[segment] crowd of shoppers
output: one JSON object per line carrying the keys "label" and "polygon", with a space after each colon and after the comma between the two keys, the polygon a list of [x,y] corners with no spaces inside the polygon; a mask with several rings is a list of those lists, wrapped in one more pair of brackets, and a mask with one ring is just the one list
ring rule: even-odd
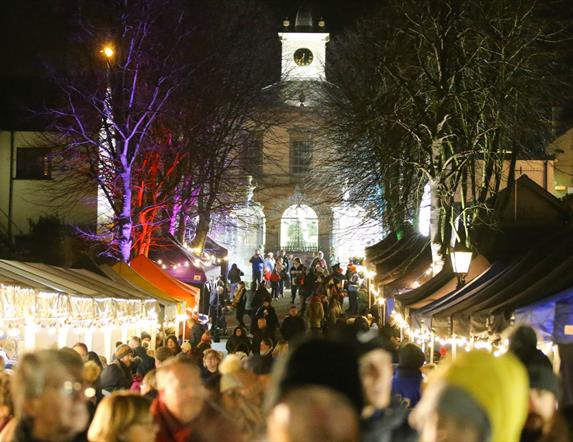
{"label": "crowd of shoppers", "polygon": [[165,336],[152,344],[149,333],[131,337],[126,343],[118,342],[110,362],[80,342],[69,348],[36,351],[22,356],[13,370],[0,371],[0,441],[79,441],[176,442],[245,441],[450,442],[507,441],[572,442],[571,414],[562,400],[562,383],[549,358],[538,349],[536,331],[523,325],[512,333],[507,353],[495,356],[484,350],[458,351],[457,357],[447,355],[427,364],[425,352],[412,342],[401,340],[399,331],[388,325],[378,328],[370,317],[358,315],[353,300],[344,315],[342,301],[360,281],[355,277],[356,269],[350,266],[346,274],[327,266],[323,256],[317,255],[306,268],[297,258],[291,259],[289,286],[297,291],[300,303],[292,303],[286,316],[280,319],[273,305],[273,295],[264,282],[269,257],[253,256],[253,266],[261,260],[261,274],[252,291],[247,290],[237,267],[233,272],[237,277],[233,300],[237,310],[251,291],[250,329],[242,322],[246,309],[237,317],[238,323],[225,343],[226,355],[213,347],[210,332],[195,318],[188,319],[184,334]]}
{"label": "crowd of shoppers", "polygon": [[[196,346],[161,346],[152,351],[141,346],[141,336],[133,336],[127,344],[118,343],[113,359],[108,365],[98,357],[103,369],[87,355],[85,343],[58,350],[42,350],[22,355],[14,370],[0,371],[0,441],[126,441],[130,442],[175,441],[357,441],[469,441],[571,441],[571,427],[566,407],[561,404],[562,393],[560,379],[554,372],[547,356],[538,350],[535,331],[525,325],[515,329],[507,354],[495,356],[484,350],[460,351],[456,358],[446,357],[430,370],[422,350],[410,342],[402,342],[397,349],[386,330],[365,330],[353,323],[341,324],[328,330],[328,335],[314,338],[295,320],[297,309],[294,305],[274,335],[276,342],[266,336],[264,318],[260,318],[258,352],[246,331],[239,326],[227,344],[227,357],[210,347],[196,355]],[[398,350],[398,364],[393,364],[393,353]]]}

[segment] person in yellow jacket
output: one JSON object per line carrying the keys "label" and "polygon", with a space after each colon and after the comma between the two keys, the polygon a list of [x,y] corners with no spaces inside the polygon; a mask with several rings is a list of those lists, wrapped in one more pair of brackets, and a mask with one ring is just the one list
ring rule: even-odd
{"label": "person in yellow jacket", "polygon": [[496,442],[509,442],[518,441],[528,412],[528,379],[526,370],[516,357],[510,354],[496,357],[485,351],[471,351],[460,355],[456,360],[447,361],[433,372],[421,400],[410,416],[410,424],[417,429],[423,442],[479,442],[483,441]]}

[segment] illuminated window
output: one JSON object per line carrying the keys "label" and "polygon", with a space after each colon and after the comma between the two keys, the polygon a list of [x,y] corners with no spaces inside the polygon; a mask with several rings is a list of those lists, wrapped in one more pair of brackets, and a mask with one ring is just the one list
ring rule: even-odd
{"label": "illuminated window", "polygon": [[286,209],[281,219],[281,248],[287,251],[308,252],[314,251],[318,249],[318,218],[315,211],[307,205],[293,205]]}
{"label": "illuminated window", "polygon": [[51,148],[17,148],[16,169],[16,178],[21,179],[50,179],[52,166],[51,161]]}

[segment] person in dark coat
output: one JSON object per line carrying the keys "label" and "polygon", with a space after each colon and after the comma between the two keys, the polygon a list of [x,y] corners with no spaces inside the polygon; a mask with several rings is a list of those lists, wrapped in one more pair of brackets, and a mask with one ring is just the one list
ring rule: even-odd
{"label": "person in dark coat", "polygon": [[402,399],[406,404],[408,408],[413,408],[417,404],[421,397],[421,393],[420,389],[423,378],[420,370],[425,361],[425,356],[421,349],[414,344],[409,343],[402,347],[399,352],[399,362],[392,384],[392,394]]}
{"label": "person in dark coat", "polygon": [[203,334],[205,330],[196,317],[192,317],[188,320],[189,330],[190,330],[189,341],[192,346],[197,346],[200,342]]}
{"label": "person in dark coat", "polygon": [[148,372],[155,368],[155,361],[152,357],[147,354],[147,350],[143,347],[141,339],[137,336],[132,336],[129,341],[129,347],[132,349],[134,357],[139,357],[139,362],[136,367],[132,367],[132,371],[134,371],[143,379]]}
{"label": "person in dark coat", "polygon": [[101,375],[101,385],[103,390],[110,392],[122,389],[130,389],[133,379],[131,372],[131,368],[133,357],[133,351],[127,344],[122,344],[116,348],[115,355],[116,359],[104,369]]}
{"label": "person in dark coat", "polygon": [[301,264],[300,258],[296,257],[298,258],[294,258],[294,261],[289,271],[290,275],[291,287],[291,303],[295,303],[297,294],[300,292],[301,299],[303,296],[303,286],[306,272],[306,268]]}
{"label": "person in dark coat", "polygon": [[289,311],[289,315],[285,317],[281,326],[281,334],[284,339],[288,341],[291,341],[297,337],[303,336],[306,330],[305,322],[303,318],[298,315],[298,309],[296,305],[291,305]]}
{"label": "person in dark coat", "polygon": [[239,351],[243,352],[248,355],[251,350],[251,342],[244,328],[240,326],[234,328],[232,336],[228,340],[226,344],[226,349],[228,353],[234,353]]}
{"label": "person in dark coat", "polygon": [[249,363],[252,368],[254,373],[258,375],[263,375],[271,373],[274,361],[272,353],[274,348],[275,343],[272,339],[268,337],[263,337],[260,342],[258,353],[252,355]]}
{"label": "person in dark coat", "polygon": [[253,354],[259,354],[261,341],[265,339],[270,339],[273,343],[273,348],[277,341],[276,336],[274,332],[268,328],[267,323],[265,318],[259,318],[257,321],[257,328],[253,334],[252,343],[252,350]]}
{"label": "person in dark coat", "polygon": [[278,330],[279,326],[279,321],[276,312],[274,308],[271,304],[271,297],[269,296],[263,300],[263,304],[259,308],[256,313],[255,317],[258,319],[262,318],[266,319],[267,326],[272,333],[274,333]]}
{"label": "person in dark coat", "polygon": [[257,327],[257,315],[258,309],[262,306],[264,299],[270,299],[270,295],[269,291],[265,288],[263,284],[261,284],[256,291],[253,298],[251,302],[252,311],[251,324],[251,333],[254,333]]}
{"label": "person in dark coat", "polygon": [[409,410],[396,398],[392,397],[392,380],[393,374],[392,355],[393,347],[389,341],[373,335],[371,338],[357,345],[360,369],[360,377],[366,402],[361,421],[362,442],[413,442],[418,440],[417,432],[411,428],[408,422]]}

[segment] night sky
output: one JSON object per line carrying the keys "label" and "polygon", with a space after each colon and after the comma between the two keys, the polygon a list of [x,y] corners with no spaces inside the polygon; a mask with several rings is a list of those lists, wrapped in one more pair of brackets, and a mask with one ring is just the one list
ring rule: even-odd
{"label": "night sky", "polygon": [[[0,73],[0,126],[6,127],[12,124],[7,120],[13,120],[11,114],[16,107],[23,109],[34,107],[38,105],[49,104],[53,91],[47,83],[46,65],[61,60],[70,40],[70,8],[76,8],[77,2],[70,0],[23,0],[18,2],[0,1],[0,53],[2,57]],[[365,14],[374,4],[379,4],[381,0],[312,0],[313,9],[326,19],[327,27],[332,39],[339,35],[359,17]],[[270,15],[276,23],[275,32],[279,31],[282,18],[288,16],[293,23],[299,6],[306,0],[253,0],[268,9]],[[279,59],[268,62],[280,64]],[[103,0],[96,0],[104,4]],[[275,38],[276,34],[269,37]]]}
{"label": "night sky", "polygon": [[[42,59],[57,58],[60,51],[65,49],[69,28],[68,24],[67,9],[73,2],[69,0],[25,0],[18,2],[0,1],[0,45],[2,57],[0,76],[25,76],[41,74],[43,64]],[[374,0],[317,0],[312,2],[313,6],[326,20],[328,28],[334,38],[373,5],[381,2]],[[288,16],[293,23],[298,8],[305,0],[257,0],[267,7],[276,20],[276,29],[279,30],[282,18]]]}

